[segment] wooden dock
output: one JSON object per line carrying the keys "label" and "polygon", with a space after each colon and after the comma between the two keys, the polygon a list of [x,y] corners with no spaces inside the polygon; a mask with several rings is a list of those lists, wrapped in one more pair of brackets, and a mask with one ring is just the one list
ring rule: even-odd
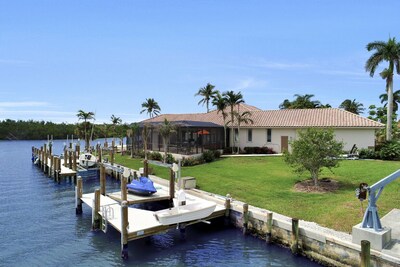
{"label": "wooden dock", "polygon": [[[154,212],[146,210],[128,207],[128,229],[127,233],[128,235],[127,239],[130,241],[167,231],[169,229],[176,228],[178,224],[167,225],[163,225],[158,222],[154,216]],[[108,218],[105,220],[114,228],[122,234],[122,215],[121,213],[122,207],[119,202],[107,196],[100,195],[100,207],[98,214],[103,217],[107,213]],[[181,224],[186,226],[206,220],[208,220],[219,217],[224,216],[225,212],[225,207],[221,205],[217,205],[213,213],[209,216],[200,220],[186,222]],[[93,209],[95,202],[95,193],[89,193],[82,196],[81,200]],[[186,198],[188,204],[195,202],[200,202],[205,200],[187,193]],[[138,199],[136,203],[152,202],[160,199],[155,197],[150,199]],[[111,195],[119,194],[118,193],[112,194]]]}

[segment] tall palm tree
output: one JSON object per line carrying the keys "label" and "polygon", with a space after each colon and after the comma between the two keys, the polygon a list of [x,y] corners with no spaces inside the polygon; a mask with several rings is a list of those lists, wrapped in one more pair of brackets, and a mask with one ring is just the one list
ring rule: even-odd
{"label": "tall palm tree", "polygon": [[238,130],[238,139],[239,141],[237,147],[237,154],[239,154],[240,150],[240,127],[241,123],[249,124],[253,124],[255,122],[251,119],[252,113],[249,111],[243,111],[245,112],[235,114],[237,122]]}
{"label": "tall palm tree", "polygon": [[84,128],[85,147],[85,150],[88,150],[90,145],[89,142],[89,137],[87,134],[87,128],[90,124],[91,123],[87,121],[93,119],[94,119],[94,112],[86,112],[82,110],[79,110],[77,114],[78,120],[83,120]]}
{"label": "tall palm tree", "polygon": [[235,106],[245,102],[241,93],[241,92],[236,93],[233,91],[226,91],[228,92],[224,92],[222,96],[224,97],[227,105],[228,106],[230,107],[231,123],[231,137],[230,135],[232,150],[232,155],[234,152],[233,144],[234,132],[233,128],[234,124],[234,108]]}
{"label": "tall palm tree", "polygon": [[224,128],[224,149],[226,146],[226,119],[228,115],[225,111],[225,110],[227,106],[226,99],[218,92],[214,98],[213,97],[212,104],[216,107],[217,111],[217,114],[221,112],[223,120]]}
{"label": "tall palm tree", "polygon": [[143,102],[141,106],[142,106],[143,109],[142,110],[140,113],[146,112],[149,116],[151,118],[160,114],[161,109],[158,103],[152,98],[147,98],[145,102]]}
{"label": "tall palm tree", "polygon": [[113,135],[117,135],[120,139],[121,143],[121,153],[123,153],[123,137],[120,136],[124,136],[123,135],[122,131],[118,130],[117,132],[117,126],[121,124],[122,123],[122,119],[120,117],[116,117],[113,113],[110,118],[112,123],[113,129]]}
{"label": "tall palm tree", "polygon": [[376,69],[381,62],[385,61],[389,63],[388,67],[381,76],[386,78],[386,88],[388,96],[387,114],[386,135],[386,140],[389,141],[392,139],[392,123],[393,101],[393,74],[395,69],[397,74],[400,74],[400,43],[397,43],[395,38],[393,37],[386,42],[382,41],[376,41],[368,43],[366,47],[368,51],[374,51],[374,52],[367,61],[365,65],[365,70],[370,73],[370,76],[373,77]]}
{"label": "tall palm tree", "polygon": [[359,115],[361,113],[365,110],[362,103],[356,102],[356,99],[350,100],[351,99],[346,99],[340,104],[339,108],[341,108],[345,110]]}
{"label": "tall palm tree", "polygon": [[171,133],[175,131],[175,126],[165,118],[163,123],[160,125],[159,130],[161,136],[163,140],[164,155],[163,162],[166,163],[167,155],[167,151],[168,151],[167,147],[167,143],[171,134]]}
{"label": "tall palm tree", "polygon": [[202,104],[202,105],[206,104],[207,112],[208,114],[209,110],[209,104],[210,100],[219,92],[216,90],[214,90],[215,86],[209,83],[208,82],[206,86],[199,89],[195,96],[199,96],[198,95],[203,97],[198,103],[198,105]]}
{"label": "tall palm tree", "polygon": [[[145,102],[142,103],[142,107],[143,109],[140,113],[146,112],[149,116],[151,118],[160,114],[161,109],[158,103],[152,98],[148,98]],[[146,161],[147,159],[147,147],[148,137],[150,134],[150,125],[146,123],[143,126],[143,130],[142,134],[144,147],[145,157]]]}
{"label": "tall palm tree", "polygon": [[118,125],[122,123],[122,119],[119,117],[117,117],[113,114],[112,114],[110,119],[111,119],[112,124],[113,128],[113,134],[117,134],[116,131],[117,124]]}

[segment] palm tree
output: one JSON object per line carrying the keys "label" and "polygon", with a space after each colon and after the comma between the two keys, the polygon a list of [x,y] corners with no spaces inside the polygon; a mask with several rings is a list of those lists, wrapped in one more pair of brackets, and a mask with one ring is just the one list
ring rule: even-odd
{"label": "palm tree", "polygon": [[393,75],[395,68],[397,74],[400,74],[400,43],[397,43],[395,38],[393,37],[386,42],[382,41],[377,41],[368,43],[366,47],[368,51],[374,51],[374,52],[367,61],[365,65],[365,70],[370,73],[370,76],[373,77],[376,69],[381,62],[385,61],[389,63],[389,67],[382,72],[381,76],[386,79],[386,89],[388,96],[387,114],[386,135],[386,140],[389,141],[392,139],[392,123],[393,101]]}
{"label": "palm tree", "polygon": [[304,94],[306,95],[295,94],[294,97],[297,98],[293,101],[289,101],[288,99],[283,100],[285,101],[279,105],[280,110],[281,109],[305,109],[322,108],[326,108],[331,106],[329,104],[325,105],[322,105],[320,101],[316,100],[310,100],[315,96],[312,94]]}
{"label": "palm tree", "polygon": [[[152,118],[160,113],[161,109],[158,103],[152,98],[148,98],[145,102],[142,103],[142,106],[143,110],[139,113],[147,112],[147,113],[151,119]],[[147,159],[147,147],[148,137],[150,133],[150,127],[146,122],[143,126],[143,130],[142,134],[144,147],[145,157],[146,161]]]}
{"label": "palm tree", "polygon": [[[387,103],[383,106],[387,108],[388,96],[388,85],[389,83],[393,83],[393,75],[391,75],[389,70],[386,67],[380,74],[381,78],[386,80],[386,93],[380,95],[379,98],[381,99],[381,103]],[[400,99],[399,90],[395,91],[397,92],[393,92],[393,112],[395,113],[398,109],[397,101],[398,103]]]}
{"label": "palm tree", "polygon": [[116,131],[117,124],[118,125],[122,123],[122,121],[120,117],[117,117],[113,114],[112,113],[110,120],[111,118],[111,120],[113,127],[113,134],[117,134]]}
{"label": "palm tree", "polygon": [[140,113],[146,112],[149,116],[151,118],[160,114],[161,109],[158,103],[152,98],[147,98],[145,102],[141,103],[143,104],[141,105],[143,109]]}
{"label": "palm tree", "polygon": [[85,150],[88,150],[89,148],[89,137],[87,134],[87,126],[91,125],[89,124],[91,123],[87,121],[93,119],[94,119],[94,112],[86,112],[82,110],[79,110],[77,114],[78,120],[84,120],[83,124],[84,126],[84,130],[85,146]]}
{"label": "palm tree", "polygon": [[198,103],[198,105],[202,104],[202,105],[206,104],[207,112],[208,114],[209,110],[209,104],[210,100],[219,92],[216,90],[214,90],[215,86],[209,83],[208,82],[206,86],[199,89],[195,96],[199,96],[198,95],[203,97]]}
{"label": "palm tree", "polygon": [[121,154],[123,154],[123,137],[120,136],[123,136],[123,131],[118,131],[117,133],[116,127],[122,123],[122,119],[120,117],[116,117],[113,113],[110,118],[112,123],[113,129],[113,135],[117,135],[120,138],[121,142]]}
{"label": "palm tree", "polygon": [[245,102],[241,93],[241,92],[236,93],[233,91],[228,91],[223,93],[223,98],[224,96],[226,104],[230,107],[230,111],[231,119],[230,124],[231,122],[231,136],[232,154],[234,153],[233,142],[234,138],[233,140],[234,130],[233,131],[234,122],[234,108],[235,106]]}
{"label": "palm tree", "polygon": [[226,100],[224,97],[223,98],[219,92],[218,92],[214,98],[213,97],[212,103],[217,109],[217,114],[221,112],[223,118],[224,130],[224,149],[226,146],[226,119],[228,115],[225,111],[225,110],[227,106]]}
{"label": "palm tree", "polygon": [[240,150],[240,126],[242,122],[246,124],[252,124],[255,122],[250,118],[252,115],[253,114],[249,111],[245,111],[241,113],[235,113],[238,124],[238,140],[239,140],[237,148],[237,154],[239,154]]}
{"label": "palm tree", "polygon": [[316,100],[310,100],[315,96],[312,94],[307,94],[303,95],[295,94],[296,99],[293,104],[293,107],[291,108],[302,109],[317,108],[321,106],[321,105],[320,101]]}
{"label": "palm tree", "polygon": [[[396,113],[398,110],[398,103],[400,103],[400,90],[397,90],[393,92],[393,113]],[[384,105],[385,109],[387,107],[388,95],[387,93],[383,94],[382,94],[378,97],[382,100],[381,101],[382,104],[385,103]]]}
{"label": "palm tree", "polygon": [[364,111],[365,109],[362,103],[356,102],[356,99],[350,100],[351,99],[346,99],[340,104],[339,108],[341,108],[345,110],[353,113],[358,115]]}
{"label": "palm tree", "polygon": [[170,138],[171,133],[175,131],[175,126],[165,118],[163,123],[162,123],[159,128],[160,135],[161,135],[163,140],[164,154],[163,162],[166,163],[167,155],[167,141],[169,141],[169,136]]}

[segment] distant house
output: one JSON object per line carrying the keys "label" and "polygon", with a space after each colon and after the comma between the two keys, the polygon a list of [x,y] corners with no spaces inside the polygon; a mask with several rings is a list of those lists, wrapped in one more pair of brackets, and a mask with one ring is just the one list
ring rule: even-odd
{"label": "distant house", "polygon": [[[262,110],[246,104],[241,104],[234,109],[240,112],[247,111],[252,112],[251,119],[255,122],[251,124],[241,124],[239,136],[236,128],[232,130],[229,124],[227,128],[227,146],[236,145],[238,141],[242,150],[245,147],[269,147],[278,153],[290,149],[290,141],[297,138],[299,130],[313,127],[320,128],[334,128],[336,139],[344,142],[344,149],[348,151],[355,145],[359,148],[373,148],[375,144],[375,131],[384,127],[384,125],[370,119],[336,108],[308,109]],[[185,154],[197,153],[207,149],[220,149],[224,147],[224,122],[221,114],[216,111],[212,111],[208,113],[182,114],[163,114],[151,119],[144,120],[140,123],[154,125],[151,137],[151,146],[153,150],[162,150],[162,143],[156,126],[166,119],[178,125],[177,130],[170,138],[171,152]],[[233,132],[234,136],[234,144],[230,144],[230,136]]]}

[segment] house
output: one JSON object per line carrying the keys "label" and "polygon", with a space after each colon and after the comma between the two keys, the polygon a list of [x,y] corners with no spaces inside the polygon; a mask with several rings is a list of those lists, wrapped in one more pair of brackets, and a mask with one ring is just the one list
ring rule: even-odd
{"label": "house", "polygon": [[[245,147],[269,147],[278,153],[290,149],[290,141],[297,138],[298,131],[313,127],[320,128],[333,128],[337,140],[344,142],[344,150],[350,151],[354,144],[359,148],[375,148],[375,131],[385,126],[380,123],[338,108],[305,109],[262,110],[246,104],[241,104],[234,108],[241,113],[245,111],[250,111],[253,124],[241,124],[239,133],[235,121],[233,132],[229,123],[227,130],[226,147],[232,146],[230,135],[234,133],[234,146],[239,142],[241,150]],[[158,133],[156,125],[162,123],[165,119],[178,125],[177,130],[170,138],[170,143],[174,153],[188,154],[201,152],[205,149],[220,149],[225,146],[224,137],[224,122],[222,114],[215,110],[207,113],[183,114],[164,114],[140,122],[144,124],[152,125],[151,144],[152,150],[162,150],[162,141]],[[226,121],[230,120],[229,110],[225,110],[228,115]]]}

